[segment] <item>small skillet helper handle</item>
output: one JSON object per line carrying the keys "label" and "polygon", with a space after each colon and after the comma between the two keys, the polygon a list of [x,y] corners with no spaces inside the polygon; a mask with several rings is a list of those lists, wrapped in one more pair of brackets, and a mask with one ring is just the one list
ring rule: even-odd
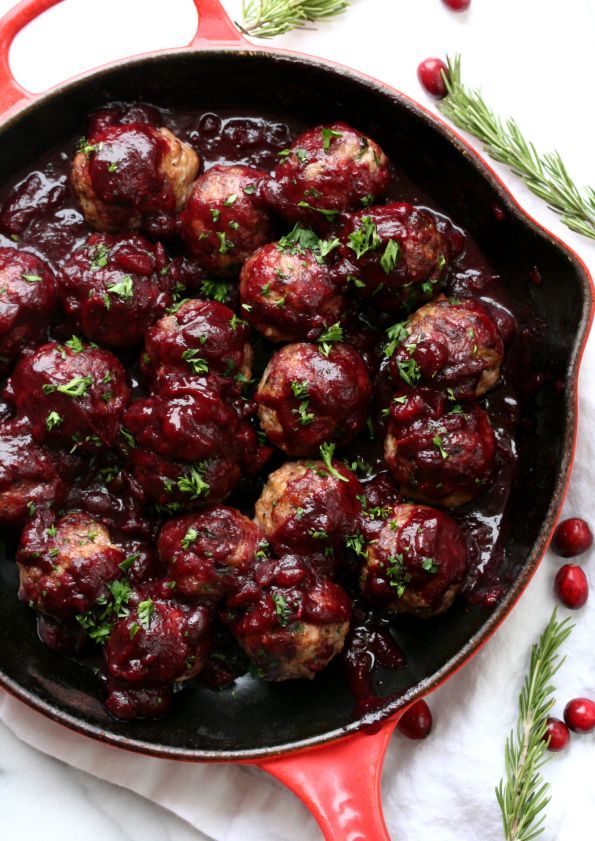
{"label": "small skillet helper handle", "polygon": [[322,831],[325,841],[391,841],[383,816],[381,794],[381,775],[384,756],[399,717],[383,724],[378,731],[371,733],[362,732],[321,747],[260,762],[259,766],[290,788],[305,804],[315,817]]}
{"label": "small skillet helper handle", "polygon": [[236,46],[240,45],[251,46],[232,22],[219,0],[193,0],[198,16],[198,24],[196,32],[188,46],[192,48],[200,47],[232,45]]}
{"label": "small skillet helper handle", "polygon": [[[0,19],[0,117],[37,98],[18,84],[11,71],[9,63],[9,53],[12,42],[18,33],[29,23],[50,8],[58,4],[62,0],[22,0]],[[250,46],[228,16],[219,0],[192,0],[197,10],[199,19],[196,33],[187,47],[244,46]]]}
{"label": "small skillet helper handle", "polygon": [[48,9],[62,0],[22,0],[18,4],[8,11],[0,21],[0,117],[17,106],[22,105],[33,100],[35,96],[20,86],[12,74],[9,63],[9,53],[12,42],[18,33],[29,23]]}

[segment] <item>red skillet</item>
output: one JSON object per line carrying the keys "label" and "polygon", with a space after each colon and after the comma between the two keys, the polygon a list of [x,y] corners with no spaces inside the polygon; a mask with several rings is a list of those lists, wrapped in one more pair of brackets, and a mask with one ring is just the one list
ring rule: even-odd
{"label": "red skillet", "polygon": [[[436,688],[463,665],[494,632],[523,592],[545,551],[566,491],[574,449],[578,368],[591,320],[592,282],[581,260],[525,214],[495,175],[461,138],[402,94],[370,78],[336,65],[285,51],[262,50],[246,43],[216,0],[193,0],[200,15],[198,30],[189,47],[114,63],[36,98],[21,88],[11,74],[7,57],[13,38],[26,24],[59,0],[24,0],[0,21],[0,184],[37,159],[44,151],[79,131],[89,110],[110,99],[146,99],[150,101],[285,116],[298,114],[307,123],[343,118],[375,137],[420,189],[467,229],[498,273],[512,279],[515,312],[537,311],[549,327],[547,337],[528,364],[566,383],[566,389],[544,389],[532,407],[533,432],[519,438],[519,466],[507,508],[522,514],[507,520],[510,588],[499,604],[491,609],[457,605],[444,617],[417,630],[406,650],[409,668],[386,680],[393,696],[374,720],[351,718],[352,702],[337,670],[307,686],[275,687],[258,682],[239,688],[239,698],[196,688],[183,693],[169,719],[125,725],[109,719],[97,699],[97,685],[88,668],[52,654],[33,637],[29,613],[17,603],[14,563],[0,563],[0,684],[34,708],[72,729],[117,746],[157,756],[195,761],[234,761],[258,765],[291,788],[314,814],[326,839],[337,841],[378,841],[389,838],[382,815],[380,781],[383,757],[397,720],[411,703]],[[538,287],[526,280],[536,265],[543,281]],[[494,221],[494,206],[504,212],[497,226]]]}

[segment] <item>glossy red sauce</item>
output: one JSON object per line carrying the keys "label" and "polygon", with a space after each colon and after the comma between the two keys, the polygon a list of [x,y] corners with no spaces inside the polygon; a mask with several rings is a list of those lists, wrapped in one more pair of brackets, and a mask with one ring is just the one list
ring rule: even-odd
{"label": "glossy red sauce", "polygon": [[[264,459],[238,412],[224,415],[230,439],[208,440],[208,417],[231,412],[217,403],[217,392],[190,377],[185,385],[164,384],[161,394],[147,398],[141,381],[153,378],[158,367],[179,366],[174,340],[161,357],[144,360],[143,378],[138,378],[134,358],[116,347],[114,353],[130,371],[137,404],[128,410],[127,422],[139,440],[132,459],[139,472],[156,483],[153,502],[167,502],[156,485],[171,473],[170,465],[180,453],[167,450],[167,424],[186,430],[182,438],[193,458],[216,451],[211,481],[215,499],[225,497],[231,472],[247,464],[256,472]],[[1,191],[0,247],[14,248],[16,242],[59,271],[85,243],[90,234],[69,181],[70,164],[80,138],[74,138]],[[518,336],[504,361],[502,384],[486,398],[494,433],[494,483],[476,501],[451,513],[464,534],[473,563],[463,591],[465,599],[488,607],[498,602],[509,582],[500,572],[505,552],[501,535],[503,513],[515,468],[514,434],[518,418],[518,398],[510,374],[513,359],[523,358]],[[218,164],[237,164],[270,172],[279,163],[278,155],[305,126],[287,125],[257,117],[162,111],[156,119],[201,154],[206,170]],[[371,686],[375,666],[398,670],[407,662],[390,635],[388,620],[361,607],[356,598],[353,619],[343,657],[348,683],[357,701],[355,715],[371,711],[382,703]],[[73,482],[71,505],[85,499],[93,512],[118,526],[126,539],[140,541],[139,563],[158,564],[149,546],[161,516],[143,506],[133,480],[118,478],[117,471],[107,480]],[[488,304],[506,341],[514,335],[514,319],[507,308],[506,292],[473,243],[450,220],[439,216],[438,229],[443,248],[454,256],[445,294],[475,296]],[[267,624],[272,616],[271,592],[291,590],[299,594],[292,609],[299,621],[349,618],[349,606],[340,601],[309,600],[308,589],[317,578],[298,561],[287,559],[272,566],[260,565],[268,591],[246,589],[244,599],[251,607],[237,619],[246,633],[252,621]],[[359,404],[357,420],[348,437],[355,436],[340,456],[355,466],[369,508],[393,503],[399,498],[381,454],[385,419],[374,428],[366,424]],[[384,388],[389,398],[394,391],[377,338],[396,319],[373,301],[370,309],[353,315],[346,338],[376,371],[376,401]],[[212,685],[224,685],[246,669],[246,660],[225,629],[214,627],[214,643],[201,679]],[[103,198],[113,197],[120,187],[115,175],[120,167],[134,167],[134,149],[127,148],[115,160],[98,152],[93,161],[94,173]],[[134,700],[116,686],[111,696],[124,718],[131,705],[151,715],[169,703],[168,690],[139,686]],[[229,501],[251,516],[265,476],[282,462],[273,460],[262,476],[245,476]],[[238,370],[242,363],[242,330],[232,337],[213,328],[213,342],[226,345],[219,358],[216,349],[204,348],[217,370],[221,358]],[[430,203],[396,167],[388,199],[424,206]],[[182,255],[172,263],[194,293],[200,291],[205,274]],[[159,621],[184,629],[189,611],[169,608],[164,600],[158,602]],[[155,172],[134,172],[135,191],[151,190],[161,151],[154,147]],[[258,381],[273,348],[257,339],[254,375]],[[101,134],[113,120],[113,112],[96,115],[88,140],[100,142]],[[92,411],[85,420],[90,434],[113,441],[115,432],[107,424],[96,425]],[[43,464],[26,432],[23,445],[31,451],[31,481],[39,482]],[[372,293],[386,275],[371,258],[364,281]],[[71,335],[73,325],[57,318],[50,326],[50,336],[60,341]],[[136,124],[155,121],[156,109],[140,105],[129,120]],[[59,648],[60,629],[44,620],[39,628],[42,636]],[[50,472],[38,491],[42,495],[63,493],[58,480]],[[433,253],[419,270],[434,283],[440,272]],[[419,352],[420,363],[437,366],[440,362],[431,346]],[[277,408],[295,418],[286,383]],[[144,275],[154,267],[133,260],[121,268]],[[307,514],[314,530],[322,520],[328,525],[328,512],[313,510]],[[238,297],[232,286],[224,301],[242,318]],[[148,144],[151,131],[135,127],[137,144]],[[188,409],[186,397],[191,391],[202,393],[197,408]],[[77,476],[76,464],[63,458],[62,470]],[[109,402],[90,392],[89,401],[101,400],[105,414]],[[46,438],[46,431],[34,427],[33,439]],[[365,412],[369,395],[362,379],[363,403]],[[172,258],[179,247],[173,240],[167,247]],[[118,631],[125,639],[132,619]],[[2,405],[2,417],[10,417],[10,407]],[[423,212],[418,236],[425,237]],[[398,271],[392,281],[395,289],[400,289]],[[122,678],[115,666],[112,683]],[[182,578],[197,571],[190,569],[180,574]],[[352,260],[353,254],[344,253],[343,260]],[[51,376],[48,367],[38,375]],[[297,329],[294,323],[281,329]]]}

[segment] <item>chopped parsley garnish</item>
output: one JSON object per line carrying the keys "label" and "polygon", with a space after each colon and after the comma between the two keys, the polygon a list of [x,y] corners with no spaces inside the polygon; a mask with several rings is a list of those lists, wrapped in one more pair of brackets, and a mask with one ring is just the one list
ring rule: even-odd
{"label": "chopped parsley garnish", "polygon": [[336,237],[329,240],[319,240],[318,245],[318,249],[321,257],[324,258],[335,249],[340,246],[340,240]]}
{"label": "chopped parsley garnish", "polygon": [[393,271],[400,257],[400,246],[398,242],[394,240],[389,240],[384,251],[383,255],[380,260],[380,264],[386,275]]}
{"label": "chopped parsley garnish", "polygon": [[334,443],[328,443],[326,442],[320,445],[320,452],[321,458],[327,470],[329,475],[336,479],[348,483],[349,479],[339,472],[334,466],[332,462],[333,456],[336,448]]}
{"label": "chopped parsley garnish", "polygon": [[439,568],[439,564],[433,559],[428,557],[424,557],[421,562],[422,569],[429,573],[435,574]]}
{"label": "chopped parsley garnish", "polygon": [[134,438],[132,434],[126,429],[122,426],[120,433],[126,442],[130,447],[134,449],[136,447],[136,443]]}
{"label": "chopped parsley garnish", "polygon": [[327,209],[315,207],[309,203],[303,200],[298,202],[298,207],[305,208],[312,210],[322,215],[329,220],[334,220],[340,213],[340,211],[335,209]]}
{"label": "chopped parsley garnish", "polygon": [[71,338],[64,343],[72,352],[76,354],[81,352],[85,349],[82,341],[78,336],[73,335]]}
{"label": "chopped parsley garnish", "polygon": [[227,239],[225,232],[217,232],[216,235],[220,242],[220,246],[218,250],[220,254],[225,255],[235,247],[233,242]]}
{"label": "chopped parsley garnish", "polygon": [[210,211],[212,219],[213,222],[217,222],[220,216],[220,210],[216,208],[211,208]]}
{"label": "chopped parsley garnish", "polygon": [[22,274],[21,277],[24,280],[29,283],[38,283],[42,281],[42,277],[38,275],[32,274]]}
{"label": "chopped parsley garnish", "polygon": [[304,149],[296,148],[294,152],[299,161],[302,165],[308,162],[309,158],[307,153]]}
{"label": "chopped parsley garnish", "polygon": [[320,345],[321,352],[324,356],[328,357],[332,349],[334,343],[343,341],[343,329],[339,321],[329,327],[325,332],[321,334],[317,341]]}
{"label": "chopped parsley garnish", "polygon": [[237,201],[238,195],[236,194],[231,194],[231,195],[227,197],[223,203],[223,205],[227,207],[231,206]]}
{"label": "chopped parsley garnish", "polygon": [[347,281],[352,283],[354,284],[356,288],[364,288],[366,285],[365,281],[362,280],[358,278],[353,275],[348,275],[347,277]]}
{"label": "chopped parsley garnish", "polygon": [[369,251],[375,250],[382,244],[376,226],[368,215],[361,218],[361,224],[356,230],[349,234],[348,238],[347,247],[354,251],[358,260]]}
{"label": "chopped parsley garnish", "polygon": [[50,394],[56,391],[70,397],[77,397],[86,396],[89,387],[93,382],[92,376],[88,375],[86,376],[79,376],[75,377],[66,384],[62,385],[52,384],[44,384],[42,388],[44,394]]}
{"label": "chopped parsley garnish", "polygon": [[108,582],[106,585],[110,592],[111,600],[104,596],[100,597],[95,608],[76,617],[77,621],[87,633],[90,638],[100,644],[105,644],[117,620],[124,618],[129,614],[127,603],[133,590],[127,579]]}
{"label": "chopped parsley garnish", "polygon": [[466,418],[466,414],[463,408],[460,404],[456,404],[449,410],[448,414],[460,415]]}
{"label": "chopped parsley garnish", "polygon": [[113,162],[108,165],[108,171],[111,173],[117,172],[118,168],[118,164],[115,162]]}
{"label": "chopped parsley garnish", "polygon": [[253,195],[256,191],[256,185],[254,184],[247,184],[243,189],[244,193],[248,195]]}
{"label": "chopped parsley garnish", "polygon": [[438,269],[441,271],[445,268],[446,264],[446,259],[444,255],[443,254],[439,254],[437,260]]}
{"label": "chopped parsley garnish", "polygon": [[396,589],[398,598],[402,597],[405,591],[407,583],[410,581],[411,575],[405,570],[404,563],[404,557],[401,553],[394,555],[390,555],[388,559],[388,565],[386,569],[390,586]]}
{"label": "chopped parsley garnish", "polygon": [[364,558],[367,558],[366,542],[360,531],[354,534],[347,537],[345,542],[347,547],[356,553],[355,554]]}
{"label": "chopped parsley garnish", "polygon": [[308,397],[308,385],[307,381],[300,382],[295,380],[291,382],[291,389],[294,396],[299,399],[306,398]]}
{"label": "chopped parsley garnish", "polygon": [[198,536],[198,531],[193,527],[189,527],[185,535],[181,541],[181,545],[184,550],[187,551],[193,543],[197,540]]}
{"label": "chopped parsley garnish", "polygon": [[129,275],[125,275],[120,281],[107,287],[107,292],[117,295],[122,298],[133,298],[133,286],[132,277]]}
{"label": "chopped parsley garnish", "polygon": [[133,565],[140,557],[140,553],[133,553],[125,558],[119,565],[120,570],[125,573],[127,573]]}
{"label": "chopped parsley garnish", "polygon": [[321,131],[323,142],[323,147],[324,151],[329,151],[331,143],[334,138],[339,138],[343,136],[342,132],[339,132],[329,128],[323,127]]}
{"label": "chopped parsley garnish", "polygon": [[95,271],[106,266],[109,258],[110,250],[102,243],[100,243],[95,247],[93,256],[90,265],[90,270]]}
{"label": "chopped parsley garnish", "polygon": [[273,593],[271,597],[273,601],[275,609],[275,612],[278,618],[279,624],[283,627],[287,626],[292,612],[284,597],[278,593]]}
{"label": "chopped parsley garnish", "polygon": [[[235,331],[238,326],[246,326],[247,322],[243,319],[240,318],[234,313],[229,322],[231,327]],[[206,336],[205,339],[206,342]]]}
{"label": "chopped parsley garnish", "polygon": [[229,290],[227,282],[208,279],[206,279],[201,282],[201,293],[210,299],[223,303],[227,299]]}
{"label": "chopped parsley garnish", "polygon": [[328,533],[324,530],[310,529],[308,533],[313,539],[321,540],[325,540],[329,537]]}
{"label": "chopped parsley garnish", "polygon": [[45,425],[46,423],[46,430],[50,431],[61,424],[63,421],[63,419],[57,412],[53,411],[47,415]]}
{"label": "chopped parsley garnish", "polygon": [[374,203],[375,197],[373,194],[368,194],[360,199],[360,202],[363,207],[368,207],[372,205]]}
{"label": "chopped parsley garnish", "polygon": [[187,362],[194,374],[199,375],[208,373],[209,369],[207,361],[199,355],[200,351],[197,349],[187,349],[182,354],[182,359]]}
{"label": "chopped parsley garnish", "polygon": [[149,629],[152,617],[155,609],[153,600],[149,598],[139,603],[137,610],[137,614],[140,625],[147,631]]}
{"label": "chopped parsley garnish", "polygon": [[389,358],[392,357],[397,348],[402,342],[408,338],[409,334],[406,322],[401,322],[394,325],[387,330],[388,343],[385,347],[385,356]]}
{"label": "chopped parsley garnish", "polygon": [[190,495],[190,499],[197,499],[202,495],[208,493],[210,485],[203,480],[203,474],[206,466],[204,462],[191,466],[189,471],[182,475],[177,482],[177,486],[180,492]]}
{"label": "chopped parsley garnish", "polygon": [[448,454],[445,450],[443,444],[443,440],[441,436],[437,434],[433,437],[432,442],[434,446],[438,449],[443,459],[448,459]]}
{"label": "chopped parsley garnish", "polygon": [[411,386],[418,382],[421,378],[421,371],[419,366],[415,359],[401,360],[398,359],[396,363],[399,375],[405,383]]}

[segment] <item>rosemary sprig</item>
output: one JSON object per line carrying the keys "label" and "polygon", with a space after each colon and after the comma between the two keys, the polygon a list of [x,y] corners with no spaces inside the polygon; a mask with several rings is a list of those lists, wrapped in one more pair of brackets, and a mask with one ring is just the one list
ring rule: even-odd
{"label": "rosemary sprig", "polygon": [[297,28],[304,28],[308,22],[324,21],[341,13],[350,5],[346,0],[243,0],[242,7],[242,24],[240,28],[248,35],[260,38],[270,38],[280,35]]}
{"label": "rosemary sprig", "polygon": [[505,746],[505,778],[496,789],[496,795],[502,814],[505,841],[530,841],[543,833],[544,811],[550,800],[548,793],[549,784],[544,781],[540,771],[546,760],[547,745],[544,739],[548,716],[554,703],[552,680],[563,662],[558,651],[573,629],[569,619],[558,621],[556,609],[538,642],[533,646],[529,671],[525,679],[519,698],[519,712],[516,729],[510,733]]}
{"label": "rosemary sprig", "polygon": [[509,166],[525,183],[532,192],[547,202],[551,209],[560,214],[563,223],[572,230],[591,238],[595,238],[595,189],[589,187],[582,191],[574,184],[558,152],[552,152],[541,157],[532,143],[525,140],[519,127],[515,120],[509,119],[504,122],[489,108],[479,91],[466,88],[461,81],[461,57],[457,54],[453,59],[447,58],[448,74],[443,74],[448,96],[437,105],[441,112],[457,126],[473,135],[483,143],[485,149],[492,158]]}

